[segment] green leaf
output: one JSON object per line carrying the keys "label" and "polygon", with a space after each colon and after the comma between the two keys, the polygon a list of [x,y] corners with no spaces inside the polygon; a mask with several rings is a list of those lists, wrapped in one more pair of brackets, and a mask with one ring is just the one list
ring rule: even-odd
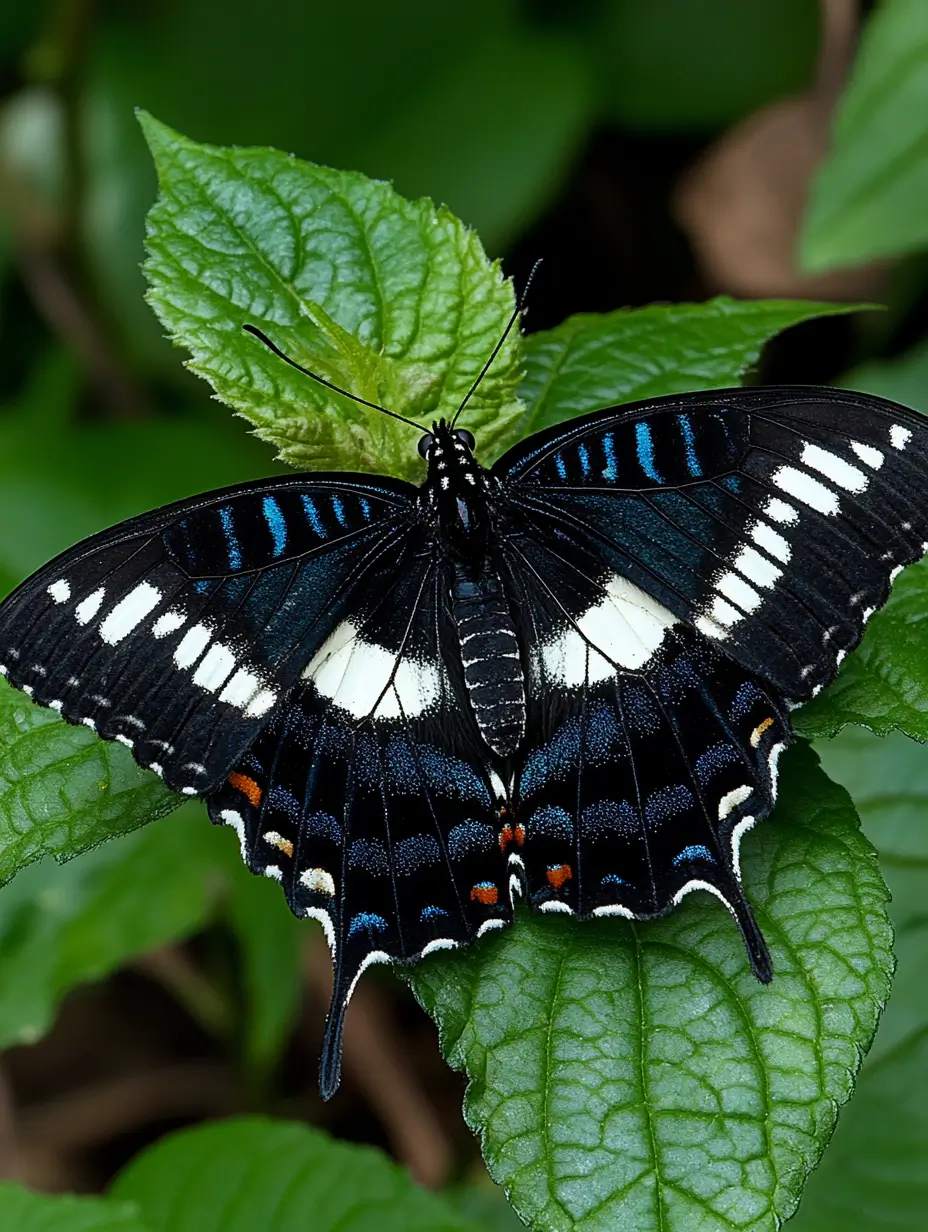
{"label": "green leaf", "polygon": [[[161,194],[149,217],[147,274],[151,284],[150,301],[175,341],[191,351],[190,368],[210,381],[219,396],[255,425],[257,435],[277,445],[283,459],[300,466],[371,470],[415,477],[422,470],[411,428],[332,393],[286,365],[240,328],[246,322],[260,327],[293,358],[341,388],[417,420],[453,414],[500,337],[514,306],[512,288],[486,257],[478,239],[446,209],[402,199],[389,186],[356,173],[328,170],[266,149],[226,149],[197,145],[144,115],[140,118],[158,169]],[[465,420],[489,452],[517,416],[518,339],[512,334],[468,407]]]}
{"label": "green leaf", "polygon": [[228,878],[240,870],[235,838],[209,825],[199,806],[188,804],[174,817],[100,847],[62,866],[46,860],[23,871],[0,894],[0,1047],[32,1042],[48,1030],[58,1001],[75,985],[101,977],[142,953],[192,934],[208,922]]}
{"label": "green leaf", "polygon": [[928,634],[923,617],[928,606],[928,559],[907,568],[896,580],[888,603],[870,618],[860,647],[845,661],[835,683],[793,715],[793,724],[798,733],[807,737],[832,736],[848,723],[857,723],[882,736],[896,728],[919,740],[928,740]]}
{"label": "green leaf", "polygon": [[814,181],[800,249],[802,264],[812,272],[928,247],[928,87],[928,9],[922,0],[884,0],[866,22],[849,84],[840,104],[830,154]]}
{"label": "green leaf", "polygon": [[867,1232],[922,1232],[928,1207],[928,1121],[924,1093],[928,1078],[928,845],[924,820],[928,797],[928,750],[897,734],[882,740],[861,729],[849,728],[834,741],[820,744],[824,764],[848,786],[860,810],[863,828],[880,849],[893,895],[891,910],[896,928],[898,966],[892,994],[873,1049],[864,1064],[854,1100],[841,1113],[835,1137],[808,1186],[791,1232],[836,1232],[851,1227],[867,1228]]}
{"label": "green leaf", "polygon": [[626,402],[695,390],[734,386],[758,360],[764,344],[777,333],[803,321],[855,311],[855,306],[796,301],[736,301],[725,296],[704,303],[651,306],[601,315],[584,314],[571,317],[553,329],[524,337],[525,373],[519,393],[527,408],[517,430],[520,437],[584,412]]}
{"label": "green leaf", "polygon": [[80,1197],[39,1195],[15,1184],[0,1181],[0,1225],[11,1232],[153,1232],[138,1219],[134,1205]]}
{"label": "green leaf", "polygon": [[263,1081],[280,1053],[298,1011],[302,988],[301,955],[307,939],[306,925],[291,913],[278,884],[267,879],[253,876],[242,867],[242,874],[232,880],[226,911],[228,921],[234,929],[239,942],[244,993],[244,1029],[243,1050],[246,1062],[254,1077]]}
{"label": "green leaf", "polygon": [[130,1163],[115,1181],[111,1194],[137,1203],[153,1232],[301,1232],[477,1232],[478,1225],[469,1223],[440,1198],[417,1189],[406,1173],[374,1149],[335,1142],[319,1131],[303,1125],[252,1118],[240,1118],[181,1132],[164,1139]]}
{"label": "green leaf", "polygon": [[872,393],[895,401],[928,414],[928,343],[923,343],[902,356],[891,360],[874,361],[858,366],[845,375],[839,383],[842,387]]}
{"label": "green leaf", "polygon": [[157,776],[140,768],[123,745],[99,740],[88,728],[66,724],[52,711],[34,706],[23,693],[0,680],[0,855],[0,883],[44,854],[65,858],[172,811],[182,799],[168,790]]}
{"label": "green leaf", "polygon": [[809,751],[800,747],[785,758],[783,796],[775,815],[745,845],[745,883],[774,955],[776,976],[768,988],[753,980],[731,920],[718,904],[695,895],[666,919],[652,923],[526,918],[461,957],[428,960],[408,976],[419,998],[438,1021],[445,1057],[470,1076],[464,1114],[481,1138],[491,1174],[532,1228],[557,1229],[710,1232],[729,1227],[768,1232],[789,1215],[834,1126],[836,1107],[847,1099],[888,991],[892,957],[885,887],[845,791],[828,782]]}

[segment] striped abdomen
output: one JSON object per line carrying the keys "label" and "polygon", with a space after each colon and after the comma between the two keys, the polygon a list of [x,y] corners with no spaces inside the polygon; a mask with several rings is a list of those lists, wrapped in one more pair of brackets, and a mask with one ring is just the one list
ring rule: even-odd
{"label": "striped abdomen", "polygon": [[478,726],[485,741],[499,756],[507,756],[515,752],[523,737],[525,728],[525,689],[518,644],[511,614],[498,576],[490,570],[478,573],[461,566],[456,570],[452,595],[452,609],[457,628],[466,687]]}

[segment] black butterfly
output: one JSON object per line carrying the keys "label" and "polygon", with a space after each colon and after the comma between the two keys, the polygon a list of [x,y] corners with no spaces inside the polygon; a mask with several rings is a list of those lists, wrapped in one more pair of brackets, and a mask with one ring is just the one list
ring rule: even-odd
{"label": "black butterfly", "polygon": [[418,443],[428,471],[423,485],[363,475],[308,474],[251,483],[186,500],[121,524],[67,551],[28,580],[0,606],[0,670],[38,702],[123,744],[178,792],[205,797],[211,818],[236,829],[248,868],[280,881],[293,913],[321,921],[334,955],[335,984],[320,1067],[324,1097],[339,1085],[342,1020],[356,981],[371,962],[409,962],[435,950],[460,946],[511,921],[516,893],[544,912],[648,918],[666,913],[693,889],[710,890],[733,912],[757,979],[771,980],[770,956],[740,884],[739,849],[744,834],[774,806],[778,756],[790,740],[789,708],[829,682],[899,570],[928,548],[928,425],[919,415],[882,399],[844,391],[800,387],[740,389],[669,397],[595,412],[529,437],[486,470],[475,461],[473,435],[441,420]]}

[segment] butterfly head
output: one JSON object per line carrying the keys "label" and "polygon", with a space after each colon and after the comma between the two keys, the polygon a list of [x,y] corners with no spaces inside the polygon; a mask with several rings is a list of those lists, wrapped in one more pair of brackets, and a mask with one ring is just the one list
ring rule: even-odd
{"label": "butterfly head", "polygon": [[419,453],[428,462],[428,475],[425,487],[437,511],[442,530],[448,542],[467,552],[476,549],[485,541],[489,528],[486,474],[474,457],[475,439],[468,430],[454,427],[442,420],[432,425],[432,430],[419,440]]}

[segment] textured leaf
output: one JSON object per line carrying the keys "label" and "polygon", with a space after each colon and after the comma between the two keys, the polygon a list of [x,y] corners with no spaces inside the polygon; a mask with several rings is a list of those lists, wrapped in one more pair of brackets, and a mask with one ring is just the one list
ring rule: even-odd
{"label": "textured leaf", "polygon": [[856,1226],[871,1232],[922,1232],[928,1200],[928,1106],[923,1095],[928,1084],[928,833],[924,824],[928,798],[928,750],[897,734],[882,740],[860,729],[850,728],[833,741],[821,745],[824,764],[848,786],[860,810],[863,828],[878,846],[893,894],[891,911],[897,932],[896,946],[898,962],[893,991],[874,1046],[863,1067],[854,1100],[841,1113],[835,1137],[808,1187],[789,1232],[834,1232]]}
{"label": "textured leaf", "polygon": [[102,977],[131,958],[193,933],[207,922],[228,879],[248,875],[241,867],[234,837],[209,825],[199,806],[188,804],[174,817],[100,847],[60,867],[46,860],[23,871],[0,894],[0,1047],[35,1041],[48,1028],[58,1001],[76,984]]}
{"label": "textured leaf", "polygon": [[150,1228],[139,1220],[132,1205],[81,1197],[39,1195],[13,1183],[0,1183],[0,1226],[10,1232],[151,1232]]}
{"label": "textured leaf", "polygon": [[797,301],[738,301],[722,296],[705,303],[649,306],[638,310],[621,310],[604,315],[584,314],[571,317],[553,329],[525,337],[525,373],[519,393],[527,409],[518,427],[521,436],[587,411],[626,402],[700,389],[721,388],[739,384],[746,371],[757,362],[764,344],[777,333],[793,325],[822,316],[855,311],[853,306]]}
{"label": "textured leaf", "polygon": [[243,1117],[183,1132],[161,1141],[128,1165],[113,1184],[113,1196],[136,1201],[153,1232],[324,1232],[477,1232],[478,1225],[468,1222],[439,1197],[417,1189],[406,1173],[374,1149],[334,1142],[323,1133],[298,1124]]}
{"label": "textured leaf", "polygon": [[923,0],[883,0],[866,23],[849,84],[839,107],[830,154],[815,180],[801,244],[801,258],[805,267],[813,271],[928,247],[928,87],[928,9]]}
{"label": "textured leaf", "polygon": [[488,1167],[523,1217],[536,1229],[714,1232],[718,1229],[772,1230],[794,1210],[804,1181],[832,1132],[836,1106],[846,1100],[889,988],[891,930],[886,913],[886,890],[846,793],[829,782],[802,747],[786,758],[782,800],[775,816],[745,843],[745,881],[774,954],[775,980],[766,988],[752,978],[730,919],[718,904],[693,897],[663,922],[639,924],[520,918],[515,927],[480,944],[464,958],[429,960],[409,976],[418,997],[439,1022],[445,1057],[470,1075],[465,1116],[481,1134]]}
{"label": "textured leaf", "polygon": [[[514,305],[512,288],[486,257],[477,237],[446,209],[401,198],[389,186],[356,173],[331,171],[267,149],[226,149],[197,145],[143,114],[142,123],[158,169],[161,195],[149,218],[147,273],[151,284],[150,301],[176,342],[192,352],[191,369],[210,381],[219,396],[253,423],[259,436],[276,444],[282,457],[295,465],[370,470],[416,477],[422,470],[412,429],[336,395],[286,365],[240,329],[245,322],[260,327],[293,358],[335,384],[395,412],[420,419],[453,414],[500,337]],[[518,344],[512,335],[468,406],[466,422],[489,451],[517,415]]]}
{"label": "textured leaf", "polygon": [[172,811],[181,801],[154,774],[139,768],[124,745],[99,740],[88,728],[66,724],[53,711],[34,706],[24,694],[0,680],[0,881],[9,879],[17,870],[46,854],[65,858]]}
{"label": "textured leaf", "polygon": [[847,723],[857,723],[881,735],[896,728],[920,740],[928,740],[928,623],[924,620],[928,606],[928,560],[908,567],[897,579],[887,605],[870,618],[861,646],[845,661],[835,682],[792,717],[797,731],[809,737],[833,735]]}

